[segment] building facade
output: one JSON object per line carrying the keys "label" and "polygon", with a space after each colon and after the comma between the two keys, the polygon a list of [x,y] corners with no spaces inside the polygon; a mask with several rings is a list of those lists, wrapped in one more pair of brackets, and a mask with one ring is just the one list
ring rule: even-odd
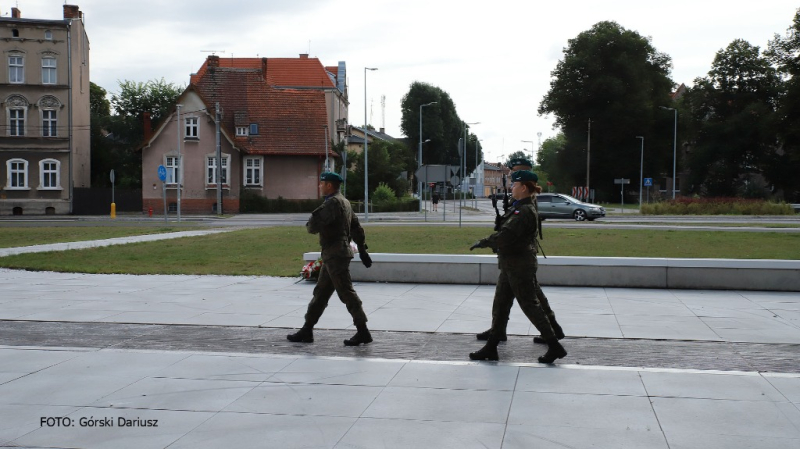
{"label": "building facade", "polygon": [[[163,213],[164,189],[169,210],[178,208],[178,189],[180,185],[181,213],[209,214],[217,211],[217,172],[221,177],[222,213],[239,213],[242,192],[246,192],[271,199],[318,199],[319,174],[326,169],[326,163],[332,170],[339,157],[332,147],[344,139],[347,126],[347,99],[344,62],[339,63],[334,73],[317,59],[302,55],[298,58],[223,58],[213,55],[208,57],[199,71],[191,76],[190,84],[178,99],[180,117],[176,108],[152,133],[148,133],[149,123],[145,123],[145,142],[142,148],[143,207],[146,212]],[[216,124],[219,123],[221,158],[216,157]],[[166,168],[166,179],[163,186],[157,174],[160,164]]]}
{"label": "building facade", "polygon": [[13,7],[11,17],[0,17],[0,39],[4,69],[0,74],[0,185],[0,215],[67,214],[72,212],[73,187],[90,187],[90,87],[89,40],[84,28],[83,15],[78,6],[63,5],[63,19],[55,20],[23,19],[19,9]]}

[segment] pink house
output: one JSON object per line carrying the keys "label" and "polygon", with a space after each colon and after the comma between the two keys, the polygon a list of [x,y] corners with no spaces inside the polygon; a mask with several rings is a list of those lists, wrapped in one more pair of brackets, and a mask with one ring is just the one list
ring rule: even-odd
{"label": "pink house", "polygon": [[347,124],[347,94],[344,63],[340,62],[335,73],[323,66],[318,59],[302,55],[298,58],[222,58],[210,55],[178,100],[178,107],[151,133],[145,117],[145,142],[142,148],[143,208],[157,214],[163,211],[162,185],[158,175],[159,164],[166,168],[167,201],[172,209],[176,208],[178,181],[181,185],[181,213],[209,214],[215,211],[217,201],[216,108],[219,104],[221,160],[222,212],[238,213],[241,191],[247,190],[268,198],[303,199],[319,199],[318,180],[327,158],[332,169],[338,155],[331,148],[343,139]]}

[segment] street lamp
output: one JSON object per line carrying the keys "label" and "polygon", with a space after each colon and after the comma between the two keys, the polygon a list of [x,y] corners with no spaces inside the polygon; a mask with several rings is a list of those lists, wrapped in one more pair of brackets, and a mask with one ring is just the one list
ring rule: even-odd
{"label": "street lamp", "polygon": [[644,136],[636,136],[637,139],[641,139],[641,147],[640,172],[639,195],[639,208],[641,213],[642,201],[643,176],[643,160],[644,140]]}
{"label": "street lamp", "polygon": [[[437,104],[435,101],[420,105],[419,122],[419,138],[418,161],[418,170],[422,165],[422,143],[423,145],[422,136],[422,114],[423,108],[429,106]],[[418,180],[418,192],[420,196],[419,209],[420,213],[422,210],[422,181],[417,176]],[[429,138],[426,142],[431,140]]]}
{"label": "street lamp", "polygon": [[659,106],[660,109],[666,110],[670,110],[674,111],[674,129],[673,152],[673,179],[672,198],[675,199],[676,181],[676,155],[677,133],[677,109],[663,106]]}
{"label": "street lamp", "polygon": [[367,104],[367,84],[366,79],[367,71],[374,71],[378,68],[373,68],[365,67],[364,72],[364,124],[364,163],[365,171],[364,190],[365,222],[368,222],[369,218],[368,212],[369,208],[368,181],[368,127]]}
{"label": "street lamp", "polygon": [[522,143],[530,143],[532,148],[531,151],[531,155],[532,155],[531,159],[531,163],[533,164],[534,150],[534,142],[532,141],[525,140],[521,140]]}
{"label": "street lamp", "polygon": [[461,161],[460,165],[461,177],[461,197],[459,205],[459,227],[461,227],[461,209],[463,208],[465,200],[464,191],[464,183],[466,168],[466,159],[467,137],[467,130],[470,125],[476,125],[481,123],[477,122],[468,123],[464,122],[464,132],[463,147],[461,150]]}

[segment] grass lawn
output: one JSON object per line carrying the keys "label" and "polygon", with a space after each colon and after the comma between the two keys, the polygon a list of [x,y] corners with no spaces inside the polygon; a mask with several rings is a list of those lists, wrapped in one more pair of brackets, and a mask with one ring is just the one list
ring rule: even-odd
{"label": "grass lawn", "polygon": [[[212,235],[71,251],[16,255],[0,258],[0,267],[55,271],[97,273],[256,275],[297,276],[303,264],[302,253],[319,250],[317,237],[306,233],[304,227],[272,227],[236,231]],[[625,230],[593,228],[589,229],[547,229],[542,243],[548,256],[680,257],[691,258],[795,259],[800,259],[800,234],[663,230]],[[366,230],[370,252],[470,254],[469,246],[477,240],[490,234],[491,228],[368,226]],[[492,254],[489,250],[477,250],[472,254]]]}
{"label": "grass lawn", "polygon": [[63,226],[29,227],[7,226],[0,227],[0,248],[5,248],[29,246],[45,244],[106,239],[120,237],[194,230],[199,229],[195,226],[189,227],[180,226],[176,227],[159,225],[157,226]]}

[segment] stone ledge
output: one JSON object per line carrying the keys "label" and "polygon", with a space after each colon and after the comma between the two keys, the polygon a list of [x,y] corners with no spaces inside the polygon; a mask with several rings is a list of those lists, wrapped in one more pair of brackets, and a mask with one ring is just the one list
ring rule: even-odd
{"label": "stone ledge", "polygon": [[[800,291],[800,261],[788,260],[708,259],[651,258],[584,257],[552,256],[547,258],[539,257],[539,279],[542,285],[555,286],[702,289],[778,291]],[[459,284],[495,284],[498,273],[496,255],[403,254],[387,253],[371,253],[374,265],[369,269],[364,268],[357,254],[351,266],[351,276],[354,281]],[[304,253],[304,260],[311,261],[319,257],[319,252]]]}

